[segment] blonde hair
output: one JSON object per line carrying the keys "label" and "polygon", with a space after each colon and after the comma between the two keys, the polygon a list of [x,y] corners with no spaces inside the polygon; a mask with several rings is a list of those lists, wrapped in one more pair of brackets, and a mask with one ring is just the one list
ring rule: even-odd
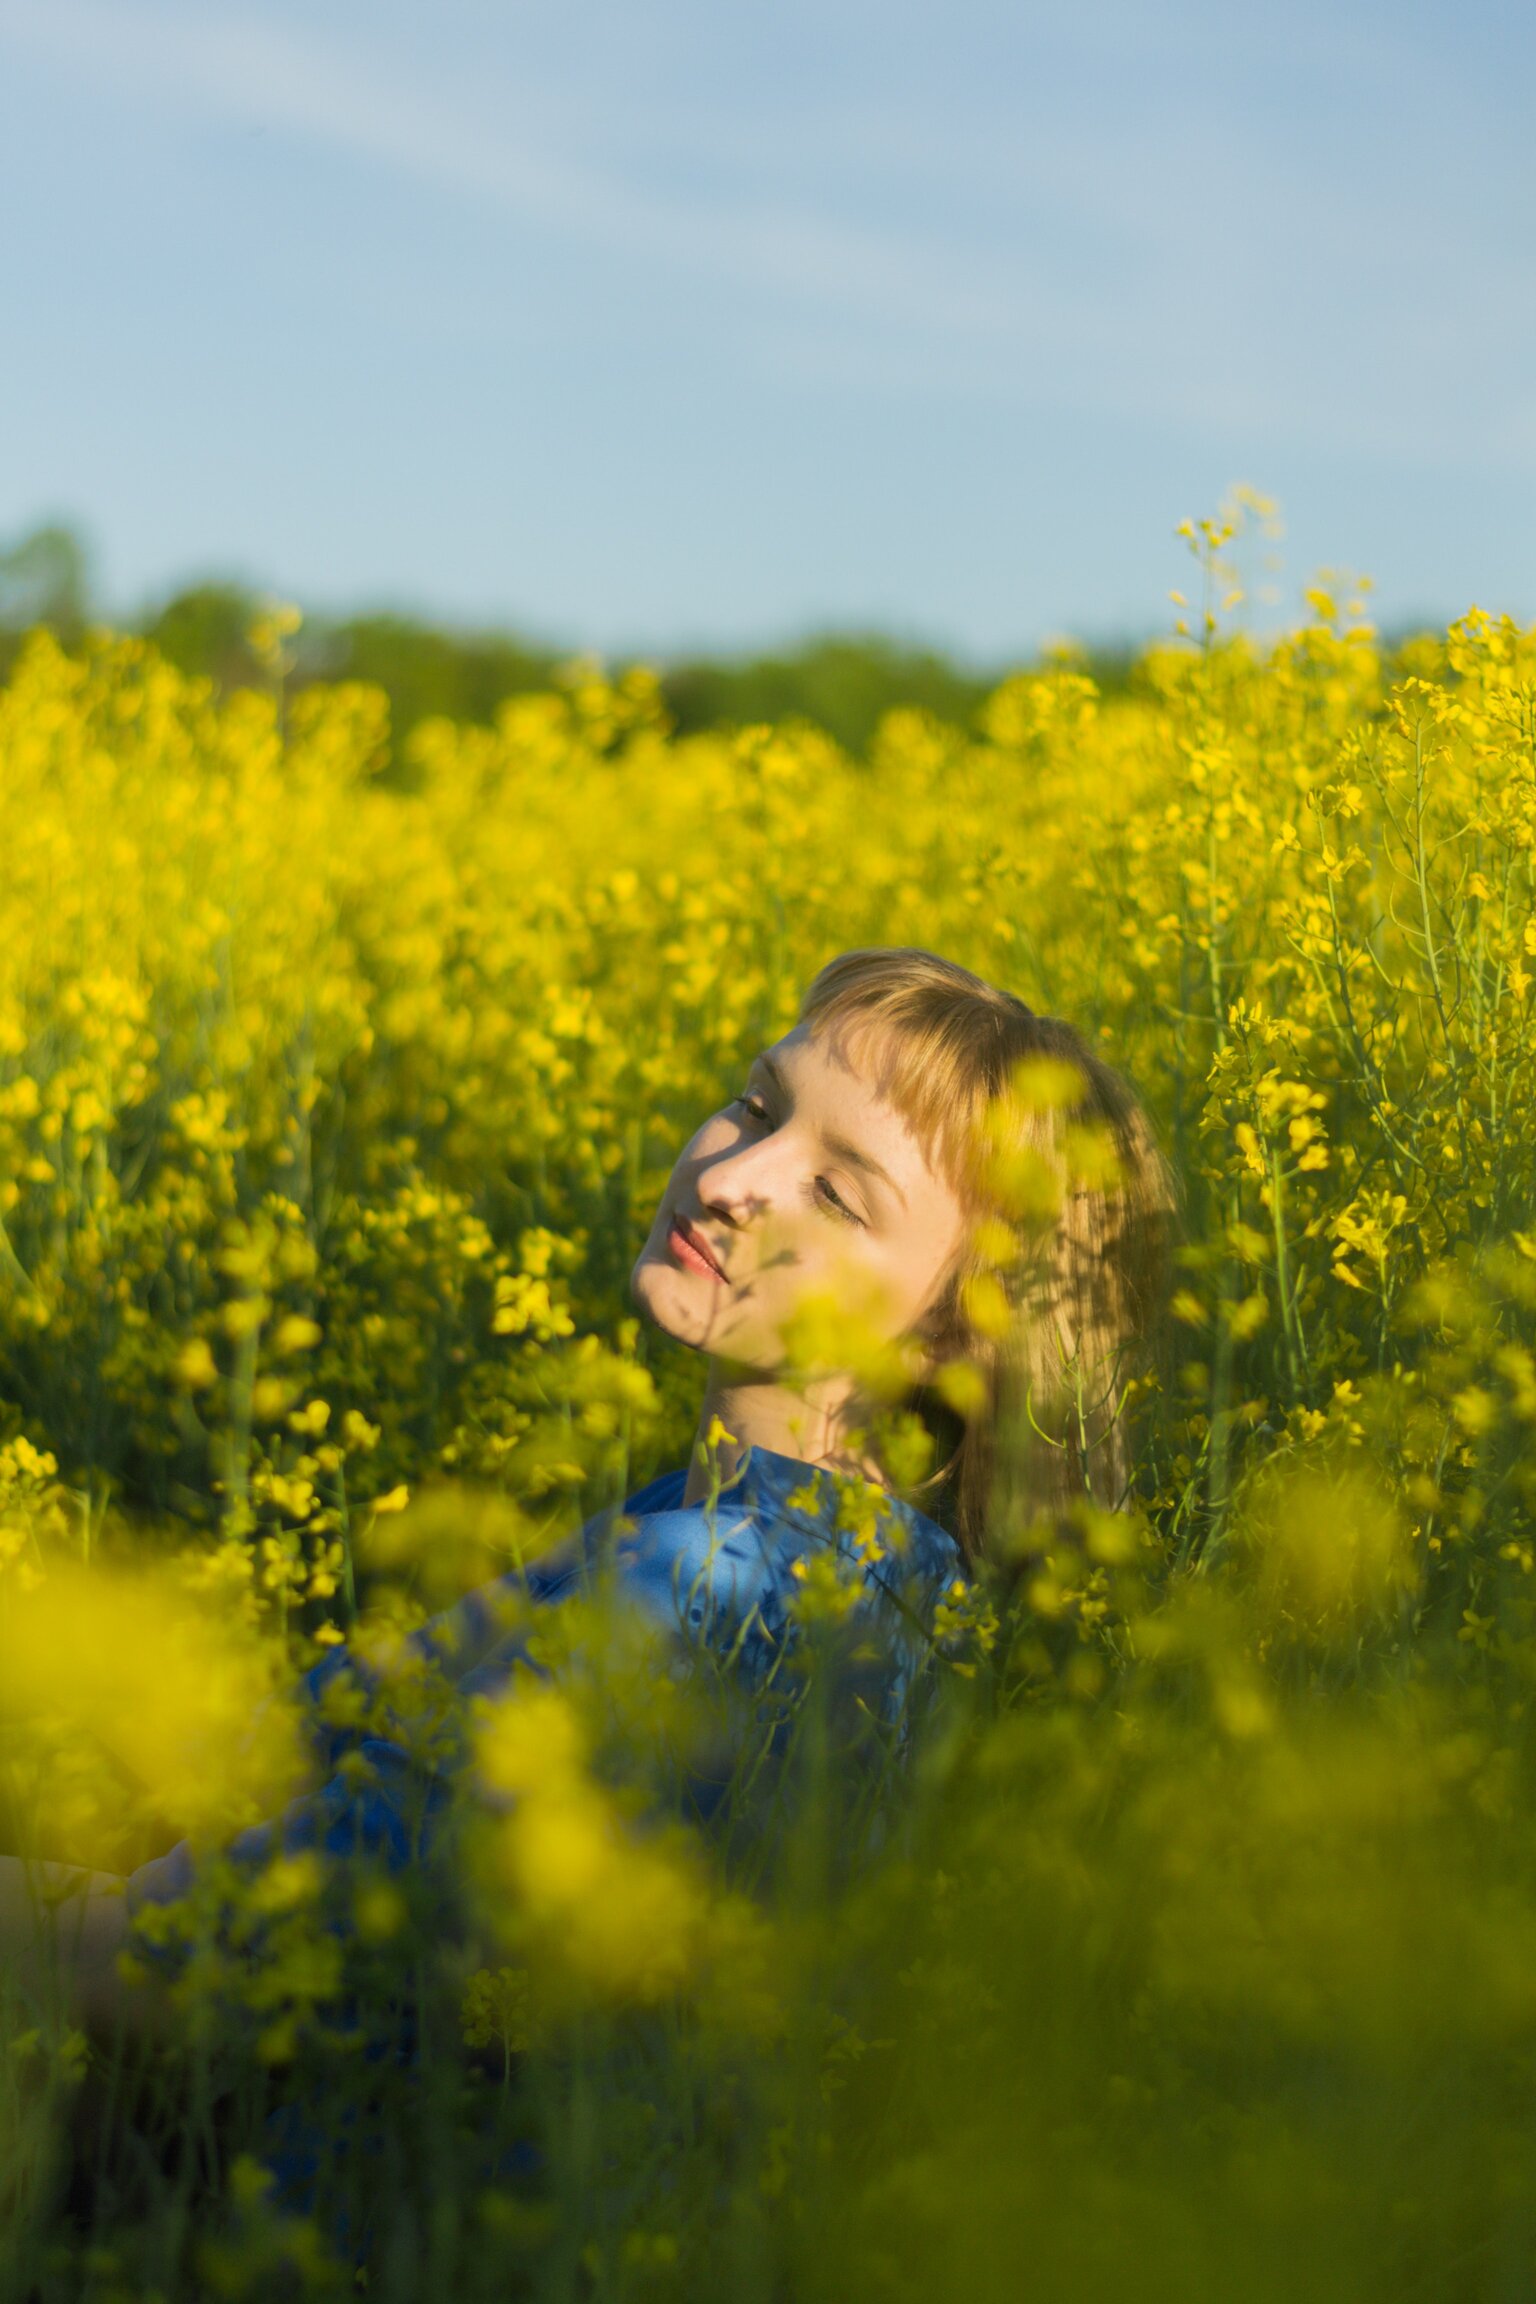
{"label": "blonde hair", "polygon": [[966,1243],[922,1329],[932,1375],[915,1398],[930,1428],[957,1435],[948,1460],[911,1497],[930,1491],[971,1565],[1027,1546],[1031,1530],[1082,1497],[1114,1509],[1126,1501],[1131,1475],[1125,1393],[1143,1360],[1161,1294],[1173,1200],[1170,1177],[1134,1092],[1065,1022],[1036,1014],[1018,998],[924,949],[874,948],[846,952],[822,967],[803,999],[799,1021],[815,1033],[855,1040],[876,1061],[879,1090],[902,1115],[958,1194],[970,1218]]}

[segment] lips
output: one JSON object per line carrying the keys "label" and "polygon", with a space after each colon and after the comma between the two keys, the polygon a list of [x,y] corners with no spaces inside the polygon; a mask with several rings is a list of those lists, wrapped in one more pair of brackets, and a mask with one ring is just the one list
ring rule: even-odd
{"label": "lips", "polygon": [[704,1237],[684,1216],[674,1216],[669,1237],[669,1244],[678,1260],[693,1269],[705,1272],[713,1279],[724,1282],[727,1276]]}

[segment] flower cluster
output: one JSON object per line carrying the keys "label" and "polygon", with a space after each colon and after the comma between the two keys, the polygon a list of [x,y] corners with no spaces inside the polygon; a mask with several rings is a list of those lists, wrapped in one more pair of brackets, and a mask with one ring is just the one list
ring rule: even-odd
{"label": "flower cluster", "polygon": [[[1229,625],[1233,522],[1190,524],[1201,603],[1110,693],[1067,652],[1007,680],[965,728],[898,710],[857,760],[805,725],[673,736],[652,678],[582,668],[479,729],[431,721],[392,749],[383,698],[357,685],[282,695],[291,618],[274,610],[259,638],[272,692],[217,695],[132,640],[30,641],[0,702],[0,1815],[12,1846],[119,1867],[190,1832],[225,1900],[145,1916],[139,1971],[176,1949],[187,2040],[118,2065],[54,2003],[0,1989],[0,2183],[25,2294],[350,2293],[365,2255],[381,2293],[880,2296],[1010,2292],[1022,2262],[1043,2294],[1505,2294],[1530,2283],[1534,1901],[1525,1846],[1536,1770],[1536,635],[1485,614],[1387,649],[1355,594],[1315,589],[1301,627],[1264,646]],[[929,946],[1073,1022],[1138,1085],[1179,1182],[1179,1240],[1164,1332],[1136,1383],[1133,1506],[1003,1529],[992,1566],[945,1589],[930,1634],[941,1698],[904,1799],[854,1844],[800,1675],[739,1768],[753,1780],[718,1837],[655,1818],[657,1784],[688,1769],[691,1696],[656,1658],[562,1608],[524,1625],[531,1669],[470,1726],[482,1808],[466,1841],[464,1930],[443,1941],[404,1882],[359,1867],[344,1892],[317,1856],[221,1875],[213,1854],[300,1780],[290,1676],[349,1636],[429,1742],[461,1730],[402,1665],[409,1629],[685,1457],[696,1404],[690,1363],[635,1323],[624,1283],[679,1143],[728,1097],[826,958],[858,944]],[[917,1489],[934,1464],[904,1356],[862,1329],[857,1304],[807,1301],[789,1345],[807,1368],[857,1366]],[[898,1569],[899,1539],[862,1484],[832,1485],[839,1550],[807,1559],[794,1601],[808,1681],[854,1610],[847,1562]],[[55,2172],[77,2127],[102,2178],[98,2228],[83,2236]],[[1000,1224],[968,1301],[978,1333],[1007,1317]],[[1006,1204],[1021,1223],[1049,1222],[1061,1187],[1015,1162]],[[296,2104],[328,2140],[314,2167],[282,2143]],[[938,1386],[956,1417],[979,1411],[976,1370]],[[768,1762],[795,1732],[794,1816]]]}

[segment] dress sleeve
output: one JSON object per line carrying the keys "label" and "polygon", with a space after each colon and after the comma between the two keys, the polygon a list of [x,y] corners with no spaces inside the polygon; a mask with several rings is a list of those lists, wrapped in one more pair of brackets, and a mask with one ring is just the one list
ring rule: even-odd
{"label": "dress sleeve", "polygon": [[[341,1646],[322,1659],[294,1689],[302,1741],[321,1787],[294,1800],[276,1817],[237,1834],[219,1853],[239,1871],[259,1873],[276,1857],[310,1852],[336,1858],[366,1858],[394,1872],[430,1861],[467,1755],[463,1696],[522,1662],[529,1606],[561,1598],[583,1575],[591,1524],[577,1538],[535,1565],[482,1588],[394,1644],[386,1659]],[[178,1901],[190,1894],[198,1877],[199,1853],[186,1840],[128,1876],[128,1910]]]}
{"label": "dress sleeve", "polygon": [[[291,1801],[278,1817],[239,1833],[221,1854],[239,1870],[258,1874],[275,1858],[311,1852],[337,1858],[367,1858],[395,1872],[431,1857],[434,1831],[448,1805],[452,1784],[449,1775],[425,1769],[401,1746],[380,1738],[359,1741],[341,1769],[318,1791]],[[136,1915],[145,1905],[175,1903],[190,1894],[198,1877],[198,1858],[190,1842],[183,1841],[162,1857],[142,1865],[127,1878],[126,1897],[130,1914]]]}

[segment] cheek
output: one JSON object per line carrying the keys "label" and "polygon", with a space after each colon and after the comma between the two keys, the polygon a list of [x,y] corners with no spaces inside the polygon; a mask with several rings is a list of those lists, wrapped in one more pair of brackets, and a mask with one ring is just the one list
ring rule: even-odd
{"label": "cheek", "polygon": [[899,1254],[891,1259],[886,1274],[898,1310],[902,1329],[912,1328],[932,1311],[947,1289],[953,1271],[955,1251],[947,1246],[942,1254],[936,1254],[930,1246],[920,1250],[908,1242]]}
{"label": "cheek", "polygon": [[664,1237],[673,1211],[687,1206],[697,1198],[696,1184],[700,1169],[721,1147],[722,1140],[731,1138],[734,1134],[726,1115],[715,1115],[698,1129],[677,1155],[654,1217],[646,1247],[653,1246]]}

